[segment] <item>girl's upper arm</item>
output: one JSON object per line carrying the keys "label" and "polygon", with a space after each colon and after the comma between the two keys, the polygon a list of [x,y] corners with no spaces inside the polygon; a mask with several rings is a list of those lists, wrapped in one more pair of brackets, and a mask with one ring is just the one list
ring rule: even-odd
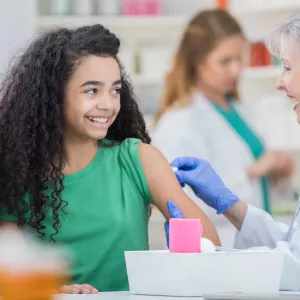
{"label": "girl's upper arm", "polygon": [[173,171],[165,157],[153,146],[145,144],[138,144],[138,148],[141,161],[143,167],[154,205],[159,209],[167,220],[170,218],[167,207],[167,200],[173,200],[182,212],[185,218],[194,219],[200,219],[203,227],[203,236],[211,240],[216,245],[220,245],[220,240],[215,228],[212,223],[200,208],[185,194],[177,180]]}

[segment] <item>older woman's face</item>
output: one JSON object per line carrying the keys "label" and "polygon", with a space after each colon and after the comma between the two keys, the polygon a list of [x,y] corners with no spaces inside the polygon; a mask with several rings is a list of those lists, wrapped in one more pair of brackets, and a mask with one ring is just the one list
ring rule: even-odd
{"label": "older woman's face", "polygon": [[282,43],[280,57],[282,65],[282,72],[276,86],[277,89],[286,92],[286,94],[290,99],[293,103],[294,109],[297,115],[297,120],[300,125],[300,48],[295,41],[290,38],[286,38]]}

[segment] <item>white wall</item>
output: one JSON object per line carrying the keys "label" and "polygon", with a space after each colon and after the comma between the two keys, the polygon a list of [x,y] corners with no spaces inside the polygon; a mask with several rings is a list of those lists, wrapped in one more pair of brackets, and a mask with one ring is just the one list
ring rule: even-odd
{"label": "white wall", "polygon": [[9,63],[13,55],[23,47],[34,32],[35,16],[35,1],[39,0],[0,0],[0,39],[1,43],[0,48],[0,73],[4,73],[7,69]]}

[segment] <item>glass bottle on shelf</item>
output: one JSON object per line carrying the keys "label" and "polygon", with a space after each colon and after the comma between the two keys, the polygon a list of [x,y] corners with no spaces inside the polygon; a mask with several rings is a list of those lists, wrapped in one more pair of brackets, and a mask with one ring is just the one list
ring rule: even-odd
{"label": "glass bottle on shelf", "polygon": [[94,14],[95,10],[95,4],[94,0],[73,0],[73,13],[76,15],[90,15]]}
{"label": "glass bottle on shelf", "polygon": [[121,0],[98,0],[97,3],[97,12],[98,14],[107,15],[119,15],[121,12],[121,7],[122,5]]}
{"label": "glass bottle on shelf", "polygon": [[71,0],[52,0],[52,5],[51,10],[54,15],[71,15],[72,11],[72,4]]}

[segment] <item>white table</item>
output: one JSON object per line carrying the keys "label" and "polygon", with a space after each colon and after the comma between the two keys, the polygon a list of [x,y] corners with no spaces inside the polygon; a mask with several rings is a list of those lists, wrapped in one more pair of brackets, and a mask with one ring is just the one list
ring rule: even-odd
{"label": "white table", "polygon": [[201,297],[188,297],[190,298],[178,297],[174,298],[174,297],[152,296],[131,295],[129,292],[108,292],[104,293],[100,293],[97,295],[60,295],[56,297],[55,296],[55,300],[77,300],[75,299],[82,300],[96,299],[107,300],[175,300],[203,300],[203,298]]}
{"label": "white table", "polygon": [[[100,293],[97,295],[60,295],[56,297],[55,296],[55,300],[81,300],[85,299],[86,300],[93,299],[98,300],[96,299],[107,300],[205,300],[201,297],[175,297],[153,296],[131,295],[129,292],[108,292],[104,293]],[[296,293],[298,297],[294,300],[299,299],[300,295],[300,292],[284,292],[286,296],[291,295],[295,295]],[[257,300],[261,299],[262,298],[258,297]]]}

